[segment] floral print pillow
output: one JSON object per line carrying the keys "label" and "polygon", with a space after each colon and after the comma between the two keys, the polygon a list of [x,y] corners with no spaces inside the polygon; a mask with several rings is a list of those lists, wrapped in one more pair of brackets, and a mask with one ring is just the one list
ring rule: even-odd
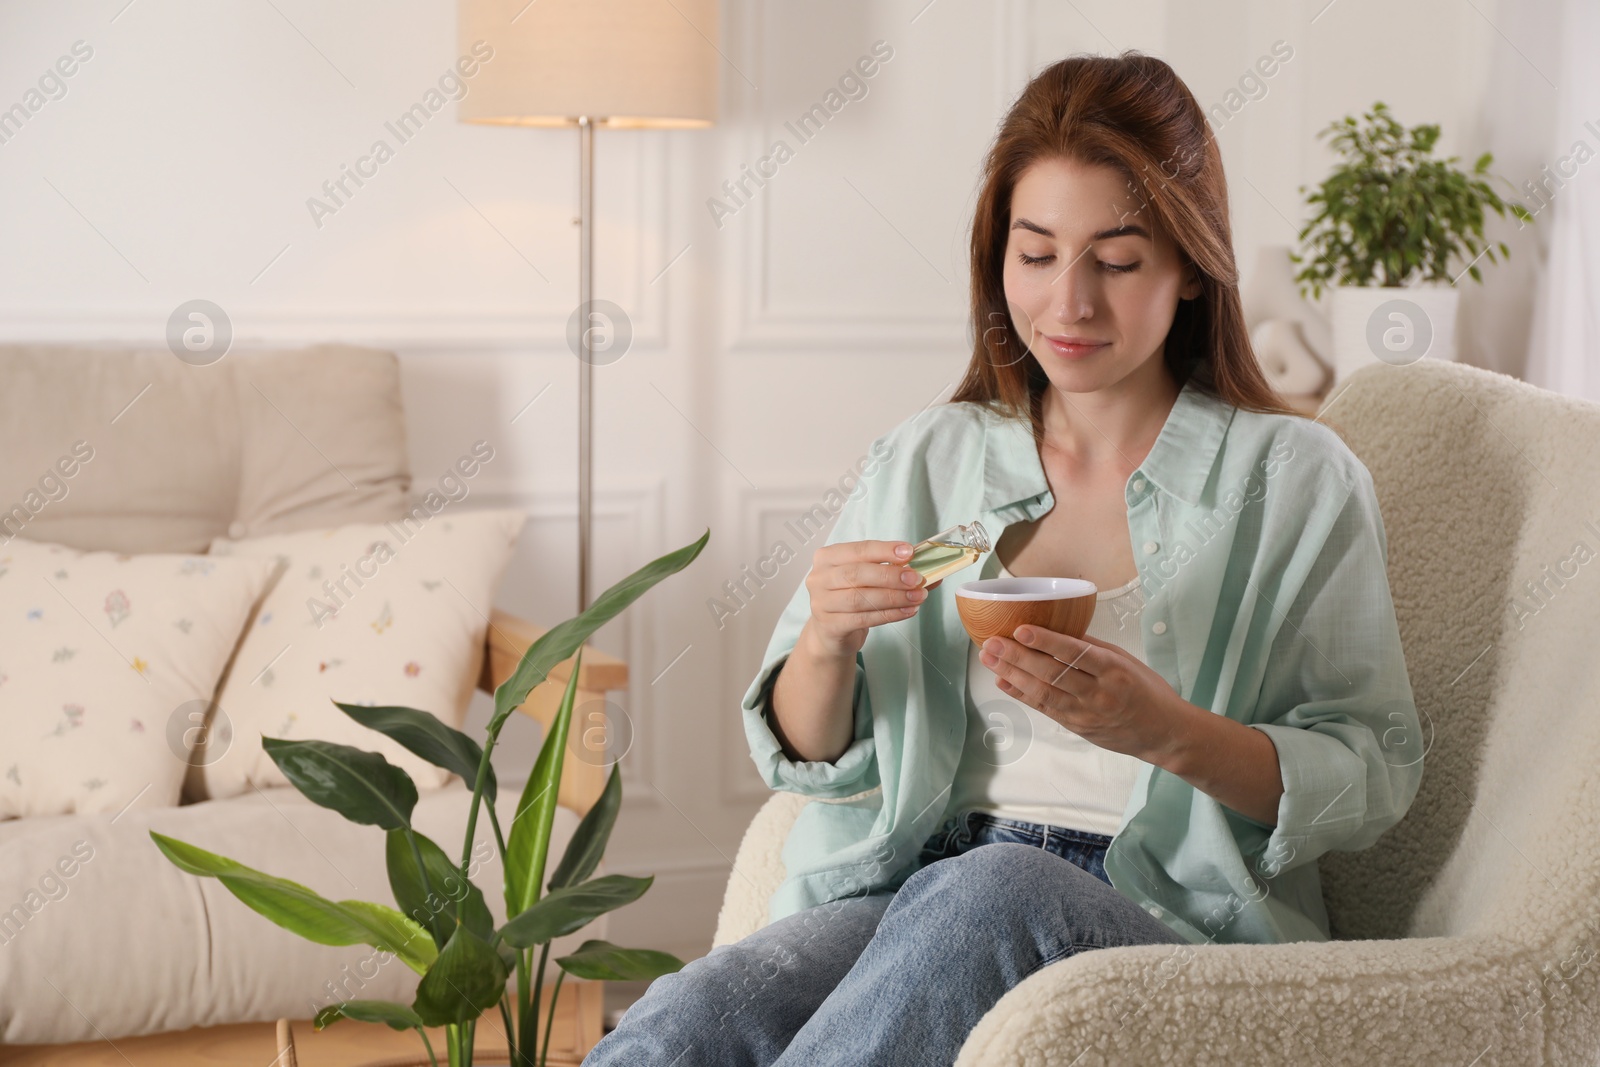
{"label": "floral print pillow", "polygon": [[[442,787],[451,776],[380,734],[357,724],[333,703],[413,706],[459,729],[476,685],[488,620],[499,584],[527,515],[517,510],[442,511],[434,516],[421,507],[406,519],[233,541],[216,539],[211,556],[266,558],[284,569],[267,595],[219,695],[217,715],[201,760],[204,794],[212,798],[237,795],[258,787],[289,784],[261,746],[261,738],[322,739],[374,751],[408,772],[421,790]],[[232,737],[225,740],[220,725],[225,723]]]}
{"label": "floral print pillow", "polygon": [[219,679],[273,570],[271,560],[180,555],[82,552],[63,546],[15,538],[0,545],[0,819],[70,813],[110,813],[115,817],[129,808],[175,807]]}

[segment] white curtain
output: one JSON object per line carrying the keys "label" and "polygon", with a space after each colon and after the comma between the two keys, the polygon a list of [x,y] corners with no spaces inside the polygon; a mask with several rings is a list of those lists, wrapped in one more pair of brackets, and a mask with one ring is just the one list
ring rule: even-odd
{"label": "white curtain", "polygon": [[[1563,0],[1560,67],[1555,132],[1549,157],[1550,171],[1562,178],[1547,207],[1538,213],[1536,226],[1549,227],[1549,256],[1536,295],[1525,380],[1547,389],[1600,402],[1600,258],[1600,116],[1600,0]],[[1573,148],[1581,139],[1590,157],[1580,164]],[[1565,169],[1571,177],[1561,173],[1557,164],[1564,157],[1570,157]],[[1532,210],[1538,205],[1524,196],[1519,198]]]}

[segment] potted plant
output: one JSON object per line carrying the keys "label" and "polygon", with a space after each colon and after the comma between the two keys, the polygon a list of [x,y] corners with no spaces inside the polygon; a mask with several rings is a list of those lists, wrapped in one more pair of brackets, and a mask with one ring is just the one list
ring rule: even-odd
{"label": "potted plant", "polygon": [[[543,1053],[538,1049],[540,988],[551,942],[644,895],[654,877],[591,876],[602,856],[622,799],[619,772],[614,764],[601,797],[581,821],[549,881],[545,868],[584,641],[656,583],[692,563],[709,539],[709,530],[695,542],[661,557],[606,590],[585,612],[549,630],[526,650],[513,674],[498,688],[483,747],[431,714],[410,708],[337,705],[352,718],[474,785],[460,864],[410,825],[418,793],[410,776],[376,753],[316,740],[263,739],[265,749],[290,782],[313,802],[387,832],[387,871],[397,907],[362,901],[331,901],[298,884],[152,831],[156,846],[181,870],[217,879],[250,908],[286,929],[319,944],[366,944],[393,954],[422,977],[412,1004],[354,999],[324,1008],[314,1020],[318,1030],[344,1017],[418,1031],[432,1067],[439,1061],[423,1027],[445,1027],[449,1067],[472,1067],[474,1026],[482,1013],[498,1005],[508,1040],[510,1064],[535,1067],[548,1057],[550,1025],[546,1023]],[[578,653],[561,703],[524,790],[508,835],[502,835],[493,804],[497,789],[491,755],[505,721],[550,671]],[[681,969],[684,962],[668,953],[624,948],[593,938],[556,962],[560,969],[551,994],[550,1019],[566,973],[588,980],[642,981]],[[484,801],[504,870],[507,921],[496,929],[482,890],[468,876],[479,803]],[[516,979],[514,995],[506,988],[513,973]]]}
{"label": "potted plant", "polygon": [[1428,123],[1407,130],[1393,119],[1386,104],[1379,100],[1360,122],[1348,115],[1320,131],[1344,159],[1305,201],[1317,211],[1298,235],[1306,255],[1291,253],[1292,261],[1305,266],[1294,276],[1302,292],[1319,299],[1325,286],[1331,289],[1334,368],[1338,380],[1375,358],[1399,365],[1424,357],[1455,359],[1454,325],[1459,293],[1456,283],[1464,274],[1481,283],[1478,259],[1510,255],[1506,244],[1483,241],[1484,207],[1531,223],[1533,217],[1521,203],[1502,201],[1485,179],[1493,154],[1484,152],[1468,173],[1454,166],[1458,157],[1436,158],[1433,153],[1441,127]]}

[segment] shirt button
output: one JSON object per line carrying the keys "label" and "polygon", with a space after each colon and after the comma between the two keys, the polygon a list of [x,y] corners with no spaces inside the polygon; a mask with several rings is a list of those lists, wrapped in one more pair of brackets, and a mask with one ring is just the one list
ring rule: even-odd
{"label": "shirt button", "polygon": [[1156,621],[1152,626],[1152,632],[1157,635],[1165,634],[1167,627],[1164,621]]}
{"label": "shirt button", "polygon": [[1146,481],[1142,478],[1136,478],[1132,483],[1131,487],[1136,492],[1142,492],[1146,486]]}
{"label": "shirt button", "polygon": [[1159,546],[1157,542],[1153,541],[1148,541],[1143,544],[1143,549],[1146,554],[1151,555],[1155,554],[1158,550]]}
{"label": "shirt button", "polygon": [[1163,911],[1160,907],[1152,905],[1147,909],[1152,916],[1157,918],[1161,918]]}

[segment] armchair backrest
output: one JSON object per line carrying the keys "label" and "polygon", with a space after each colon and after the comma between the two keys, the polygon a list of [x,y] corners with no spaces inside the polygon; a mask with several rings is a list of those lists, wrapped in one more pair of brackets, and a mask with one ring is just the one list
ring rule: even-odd
{"label": "armchair backrest", "polygon": [[1362,369],[1324,406],[1325,417],[1368,467],[1376,484],[1388,545],[1389,574],[1406,660],[1425,735],[1424,771],[1418,795],[1406,817],[1366,851],[1327,854],[1319,861],[1333,933],[1337,938],[1388,938],[1497,933],[1553,943],[1600,919],[1600,657],[1600,407],[1471,366],[1426,359],[1402,368],[1379,363]]}

